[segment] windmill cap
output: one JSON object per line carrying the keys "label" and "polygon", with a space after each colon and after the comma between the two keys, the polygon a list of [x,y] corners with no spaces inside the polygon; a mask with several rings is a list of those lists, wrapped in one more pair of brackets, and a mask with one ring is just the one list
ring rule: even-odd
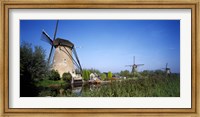
{"label": "windmill cap", "polygon": [[72,48],[74,47],[74,44],[68,40],[67,40],[60,38],[56,38],[53,42],[53,44],[55,47],[60,46],[66,46]]}

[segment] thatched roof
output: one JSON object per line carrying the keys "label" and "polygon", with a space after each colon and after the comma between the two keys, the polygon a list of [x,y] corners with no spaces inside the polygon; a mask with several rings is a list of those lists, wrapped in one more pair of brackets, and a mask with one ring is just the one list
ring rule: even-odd
{"label": "thatched roof", "polygon": [[68,40],[67,40],[60,38],[56,38],[53,42],[53,44],[55,47],[60,46],[66,46],[72,48],[74,47],[74,44]]}

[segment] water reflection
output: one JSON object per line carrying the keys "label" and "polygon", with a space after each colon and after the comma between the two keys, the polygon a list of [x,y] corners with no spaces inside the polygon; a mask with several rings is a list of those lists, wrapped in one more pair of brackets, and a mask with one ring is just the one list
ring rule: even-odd
{"label": "water reflection", "polygon": [[99,88],[100,86],[100,84],[89,84],[90,90],[90,91],[94,91],[94,90]]}
{"label": "water reflection", "polygon": [[82,88],[83,90],[83,85],[81,84],[75,84],[71,85],[72,90],[71,88],[72,94],[79,96],[81,96]]}
{"label": "water reflection", "polygon": [[71,86],[71,94],[74,95],[78,96],[82,96],[82,93],[85,92],[90,92],[94,91],[102,86],[99,84],[82,84],[76,85],[78,84],[74,84],[72,85]]}
{"label": "water reflection", "polygon": [[88,84],[78,83],[80,84],[76,84],[70,85],[72,84],[66,85],[54,85],[47,87],[40,87],[40,91],[39,96],[42,97],[69,97],[73,96],[74,97],[78,97],[82,96],[82,93],[87,92],[92,92],[100,88],[103,84],[90,84],[86,83]]}

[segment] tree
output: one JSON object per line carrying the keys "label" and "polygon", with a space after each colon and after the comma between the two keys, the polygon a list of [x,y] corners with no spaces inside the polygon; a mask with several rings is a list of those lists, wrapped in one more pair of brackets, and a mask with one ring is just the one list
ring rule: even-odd
{"label": "tree", "polygon": [[63,73],[62,78],[63,80],[67,82],[71,82],[72,78],[72,75],[69,73],[65,73],[67,72]]}
{"label": "tree", "polygon": [[91,73],[96,73],[98,75],[102,74],[101,73],[99,70],[92,68],[87,70]]}
{"label": "tree", "polygon": [[123,70],[125,71],[121,71],[120,74],[121,76],[126,77],[130,77],[130,72],[127,70]]}
{"label": "tree", "polygon": [[106,78],[106,74],[102,73],[104,74],[101,74],[101,80],[105,80]]}
{"label": "tree", "polygon": [[53,69],[52,71],[51,69],[49,76],[49,80],[54,80],[55,81],[60,80],[60,76],[58,72],[58,71]]}
{"label": "tree", "polygon": [[82,76],[84,80],[87,80],[85,81],[89,80],[90,76],[90,71],[85,69],[84,68]]}
{"label": "tree", "polygon": [[165,72],[161,70],[155,70],[154,74],[155,73],[157,75],[163,75],[164,77],[165,73]]}
{"label": "tree", "polygon": [[112,72],[109,71],[108,74],[108,78],[111,79],[112,77]]}
{"label": "tree", "polygon": [[141,72],[141,74],[144,78],[145,77],[147,76],[147,78],[150,73],[151,72],[147,70],[143,70],[145,71]]}
{"label": "tree", "polygon": [[48,66],[47,67],[47,62],[45,60],[45,53],[44,49],[40,46],[35,46],[33,54],[33,58],[32,62],[33,64],[31,68],[32,74],[35,80],[40,80],[44,79],[47,72]]}
{"label": "tree", "polygon": [[154,76],[158,78],[165,78],[166,76],[166,75],[165,71],[159,70],[155,70],[154,72]]}
{"label": "tree", "polygon": [[26,97],[37,96],[38,94],[38,89],[35,84],[40,80],[42,80],[43,79],[45,74],[46,74],[46,71],[48,71],[47,67],[47,63],[45,60],[45,51],[39,46],[35,46],[34,51],[30,43],[22,42],[22,43],[20,46],[20,96],[22,97]]}

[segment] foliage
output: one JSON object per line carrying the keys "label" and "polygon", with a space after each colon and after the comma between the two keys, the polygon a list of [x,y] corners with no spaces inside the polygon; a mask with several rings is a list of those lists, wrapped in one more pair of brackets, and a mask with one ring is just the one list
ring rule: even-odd
{"label": "foliage", "polygon": [[125,71],[121,71],[120,74],[121,76],[126,77],[130,77],[130,72],[127,70],[123,70]]}
{"label": "foliage", "polygon": [[108,74],[108,78],[111,79],[112,77],[112,72],[109,71]]}
{"label": "foliage", "polygon": [[41,97],[43,97],[46,96],[44,97],[48,96],[55,97],[59,96],[59,94],[60,86],[54,85],[52,85],[48,87],[40,87],[40,91],[41,90],[38,96]]}
{"label": "foliage", "polygon": [[160,78],[165,78],[166,76],[166,75],[165,71],[159,70],[152,71],[148,70],[144,70],[144,71],[140,73],[143,78],[153,77]]}
{"label": "foliage", "polygon": [[101,72],[99,70],[92,68],[90,69],[86,69],[91,73],[95,73],[100,76]]}
{"label": "foliage", "polygon": [[20,96],[23,97],[37,96],[38,94],[38,90],[36,86],[35,85],[38,81],[43,80],[44,77],[46,73],[47,69],[47,64],[45,60],[45,51],[39,46],[35,46],[34,51],[32,48],[31,44],[23,42],[20,46]]}
{"label": "foliage", "polygon": [[90,75],[90,71],[85,69],[84,69],[82,73],[82,75],[83,79],[87,81],[88,79],[89,81]]}
{"label": "foliage", "polygon": [[133,72],[135,73],[131,73],[130,76],[130,77],[135,78],[141,78],[141,76],[140,72]]}
{"label": "foliage", "polygon": [[100,78],[101,76],[101,80],[106,80],[106,74],[102,73],[104,74],[101,74]]}
{"label": "foliage", "polygon": [[71,87],[71,84],[66,82],[62,80],[57,80],[57,81],[45,79],[45,80],[38,82],[37,85],[39,88],[39,92],[38,96],[40,97],[44,97],[49,96],[54,97],[61,96],[60,93],[60,92],[64,87],[66,90],[66,86],[68,89],[70,85]]}
{"label": "foliage", "polygon": [[54,80],[55,81],[60,80],[60,76],[58,72],[58,71],[53,69],[53,70],[50,71],[49,76],[49,80]]}
{"label": "foliage", "polygon": [[141,72],[142,77],[144,77],[144,78],[149,76],[149,75],[153,73],[150,73],[154,71],[144,70],[145,71]]}
{"label": "foliage", "polygon": [[136,79],[132,79],[117,81],[113,82],[109,85],[104,85],[91,91],[90,90],[84,91],[82,92],[82,96],[85,97],[180,97],[180,78],[179,74],[172,74],[173,77],[163,78],[157,78],[153,77],[149,78],[143,78],[135,80]]}
{"label": "foliage", "polygon": [[[43,89],[39,96],[58,96],[75,97],[79,96],[84,97],[180,97],[180,74],[174,74],[171,74],[171,77],[159,78],[154,77],[142,78],[127,78],[126,80],[120,79],[107,84],[98,84],[94,85],[94,84],[91,85],[87,84],[82,87],[81,95],[76,93],[77,92],[73,92],[71,85],[67,85],[65,86],[61,84],[61,86],[57,85],[51,86],[46,87],[48,88],[43,88]],[[60,96],[60,89],[64,90],[64,94]],[[154,74],[156,74],[153,72],[149,72]],[[52,81],[55,82],[59,82],[57,81]]]}
{"label": "foliage", "polygon": [[90,75],[91,73],[95,73],[100,76],[101,72],[99,70],[91,68],[92,69],[83,69],[82,74],[83,79],[87,81],[88,80],[90,79]]}
{"label": "foliage", "polygon": [[33,58],[32,65],[33,63],[32,72],[33,77],[37,79],[38,78],[39,80],[43,79],[45,75],[48,68],[47,63],[45,60],[45,53],[44,49],[40,46],[35,46],[35,50],[33,54]]}
{"label": "foliage", "polygon": [[165,78],[166,76],[166,75],[165,71],[159,70],[155,70],[154,74],[155,72],[154,76],[155,74],[157,78]]}
{"label": "foliage", "polygon": [[37,46],[36,45],[33,52],[33,50],[31,46],[31,44],[27,43],[24,42],[20,47],[20,75],[24,76],[28,71],[30,73],[32,78],[37,81],[38,80],[40,80],[45,77],[43,76],[45,75],[48,68],[47,67],[47,62],[45,60],[45,51],[41,48],[43,47]]}
{"label": "foliage", "polygon": [[137,72],[131,73],[127,70],[123,71],[122,71],[118,74],[121,76],[129,78],[147,78],[152,77],[161,78],[165,78],[166,76],[166,75],[165,71],[159,70],[152,71],[150,70],[145,70],[141,72]]}
{"label": "foliage", "polygon": [[46,80],[39,81],[37,84],[38,87],[49,87],[53,85],[55,85],[59,86],[65,84],[66,84],[66,82],[61,80],[57,80],[57,81],[45,79]]}
{"label": "foliage", "polygon": [[72,78],[72,75],[69,73],[63,73],[62,78],[63,80],[67,82],[71,82]]}

